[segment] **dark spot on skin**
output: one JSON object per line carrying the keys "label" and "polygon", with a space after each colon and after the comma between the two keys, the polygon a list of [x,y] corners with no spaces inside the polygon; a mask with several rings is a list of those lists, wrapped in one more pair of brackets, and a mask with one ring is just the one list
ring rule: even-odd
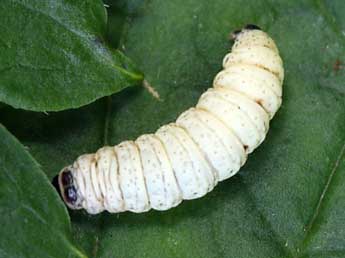
{"label": "dark spot on skin", "polygon": [[71,171],[67,170],[66,170],[62,172],[61,177],[61,181],[64,187],[65,186],[72,185],[73,183],[73,177]]}
{"label": "dark spot on skin", "polygon": [[256,100],[255,102],[261,106],[263,107],[263,101],[261,100]]}
{"label": "dark spot on skin", "polygon": [[58,181],[59,175],[57,175],[53,178],[52,183],[53,187],[54,186],[58,193],[61,198],[62,198],[61,192]]}
{"label": "dark spot on skin", "polygon": [[243,146],[245,151],[247,151],[248,147],[249,146],[245,145]]}
{"label": "dark spot on skin", "polygon": [[77,201],[77,192],[74,186],[70,186],[65,189],[65,198],[68,203],[73,204]]}
{"label": "dark spot on skin", "polygon": [[245,27],[245,29],[250,30],[262,30],[259,26],[252,24],[247,24]]}

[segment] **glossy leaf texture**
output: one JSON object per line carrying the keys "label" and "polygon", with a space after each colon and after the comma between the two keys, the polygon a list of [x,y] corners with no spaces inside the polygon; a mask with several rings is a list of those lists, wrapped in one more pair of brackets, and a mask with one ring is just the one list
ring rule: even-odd
{"label": "glossy leaf texture", "polygon": [[0,239],[0,257],[87,257],[71,243],[71,232],[70,223],[66,209],[59,201],[59,197],[44,174],[39,165],[18,141],[0,124],[0,212],[1,216]]}
{"label": "glossy leaf texture", "polygon": [[[221,68],[221,60],[232,44],[228,40],[228,34],[250,22],[259,25],[275,39],[283,58],[286,72],[284,87],[283,105],[272,121],[270,131],[264,143],[249,158],[247,163],[236,176],[218,185],[215,190],[202,199],[184,202],[176,208],[165,212],[152,211],[141,214],[124,213],[119,215],[105,213],[93,217],[83,212],[71,212],[74,240],[91,257],[192,257],[221,258],[225,257],[282,258],[336,258],[345,257],[345,205],[344,201],[345,191],[344,129],[345,123],[345,72],[343,63],[345,54],[344,17],[345,5],[343,1],[227,1],[223,0],[209,1],[182,0],[164,1],[107,1],[111,9],[114,4],[127,16],[120,40],[120,47],[138,66],[144,72],[146,80],[160,95],[159,101],[143,88],[131,88],[80,109],[46,115],[20,111],[7,107],[0,108],[0,118],[7,128],[25,144],[50,178],[80,154],[94,151],[105,144],[115,144],[155,130],[161,125],[175,119],[180,112],[195,104],[201,93],[211,86],[214,76]],[[120,37],[114,36],[115,41]]]}
{"label": "glossy leaf texture", "polygon": [[37,111],[56,111],[71,108],[76,108],[94,101],[99,98],[117,92],[126,87],[139,84],[142,79],[142,74],[133,66],[132,62],[119,51],[109,46],[106,42],[107,33],[106,28],[107,18],[106,11],[101,0],[74,0],[70,1],[64,0],[35,1],[17,0],[2,0],[0,6],[0,101],[18,108]]}

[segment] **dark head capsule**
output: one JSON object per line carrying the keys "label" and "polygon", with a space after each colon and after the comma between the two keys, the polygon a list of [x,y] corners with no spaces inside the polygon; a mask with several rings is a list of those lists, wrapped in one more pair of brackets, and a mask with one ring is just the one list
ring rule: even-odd
{"label": "dark head capsule", "polygon": [[53,178],[52,183],[53,185],[56,189],[62,199],[69,208],[74,209],[80,209],[81,207],[81,200],[79,195],[77,191],[77,188],[73,179],[73,172],[71,167],[65,167],[59,174]]}
{"label": "dark head capsule", "polygon": [[72,174],[70,170],[66,170],[61,173],[61,180],[63,187],[68,186],[73,184],[73,178]]}
{"label": "dark head capsule", "polygon": [[76,202],[78,198],[77,197],[77,192],[74,186],[70,186],[64,189],[65,200],[67,200],[65,201],[72,205],[74,205]]}

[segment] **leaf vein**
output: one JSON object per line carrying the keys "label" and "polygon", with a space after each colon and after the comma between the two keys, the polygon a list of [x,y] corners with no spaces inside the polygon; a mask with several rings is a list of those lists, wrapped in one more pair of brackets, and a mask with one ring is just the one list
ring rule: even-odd
{"label": "leaf vein", "polygon": [[331,170],[330,174],[324,187],[321,194],[315,209],[313,213],[313,215],[311,219],[307,225],[304,238],[301,245],[304,246],[307,242],[310,236],[310,234],[321,211],[322,206],[324,202],[323,202],[328,191],[331,185],[336,172],[339,166],[340,162],[343,158],[345,154],[345,141],[341,148],[340,152]]}

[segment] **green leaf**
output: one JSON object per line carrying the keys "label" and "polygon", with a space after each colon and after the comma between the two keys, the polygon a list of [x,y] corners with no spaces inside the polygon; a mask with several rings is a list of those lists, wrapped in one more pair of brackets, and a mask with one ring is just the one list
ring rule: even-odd
{"label": "green leaf", "polygon": [[0,118],[13,133],[29,147],[31,152],[51,179],[64,166],[71,162],[80,154],[95,151],[105,143],[116,144],[125,139],[131,139],[143,133],[152,132],[164,123],[174,120],[181,111],[195,104],[200,94],[210,86],[215,75],[221,68],[222,58],[231,46],[227,39],[230,32],[248,23],[258,24],[276,40],[283,59],[286,71],[283,106],[272,121],[270,131],[264,143],[249,158],[248,162],[236,176],[220,184],[204,198],[184,202],[176,208],[165,212],[152,211],[142,214],[123,213],[119,215],[105,213],[93,217],[83,212],[70,212],[75,239],[90,257],[195,257],[220,258],[224,257],[281,258],[332,258],[345,256],[345,230],[344,226],[345,202],[345,160],[344,155],[345,127],[345,71],[343,66],[345,50],[345,37],[342,31],[345,25],[345,1],[257,1],[226,0],[208,1],[185,0],[163,1],[141,1],[137,0],[121,5],[128,18],[120,45],[145,74],[145,78],[160,95],[160,102],[143,88],[129,88],[110,98],[102,99],[93,104],[80,109],[46,115],[20,111],[5,107],[0,110]]}
{"label": "green leaf", "polygon": [[113,49],[106,44],[106,12],[100,0],[51,0],[47,1],[3,0],[0,6],[0,101],[19,108],[37,111],[54,111],[79,107],[94,101],[99,98],[119,91],[126,87],[139,83],[142,79],[142,74],[136,70],[131,61],[119,51]]}
{"label": "green leaf", "polygon": [[36,162],[20,143],[0,124],[0,212],[1,216],[0,241],[0,257],[86,257],[83,253],[76,248],[71,242],[70,235],[70,223],[66,209],[62,204],[59,197]]}

